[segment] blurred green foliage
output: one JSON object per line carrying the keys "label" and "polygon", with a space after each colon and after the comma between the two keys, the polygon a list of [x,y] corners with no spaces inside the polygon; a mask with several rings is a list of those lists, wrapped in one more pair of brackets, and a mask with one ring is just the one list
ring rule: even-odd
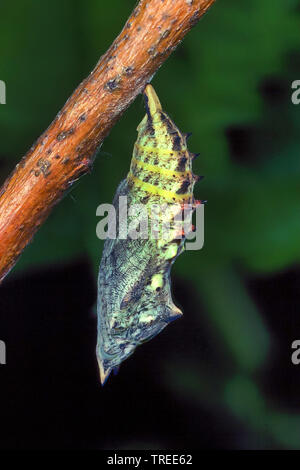
{"label": "blurred green foliage", "polygon": [[[247,3],[236,0],[218,0],[215,5],[183,42],[154,78],[153,83],[166,110],[182,130],[193,132],[190,149],[201,154],[194,167],[195,173],[205,175],[205,180],[197,187],[196,196],[209,201],[205,209],[205,248],[199,252],[188,252],[176,262],[173,274],[191,280],[204,306],[203,313],[212,323],[233,364],[232,376],[221,376],[205,371],[199,363],[188,370],[185,365],[178,364],[175,371],[167,364],[166,384],[185,397],[192,396],[195,403],[222,406],[255,431],[270,437],[276,446],[300,448],[300,417],[278,411],[266,402],[256,382],[254,373],[264,367],[272,340],[259,311],[244,286],[240,271],[253,274],[268,274],[286,268],[300,261],[299,235],[300,231],[300,141],[299,137],[300,111],[290,102],[290,85],[293,80],[298,79],[296,63],[300,42],[300,8],[297,0],[253,0]],[[132,0],[108,2],[71,0],[29,1],[1,4],[0,29],[1,56],[0,78],[7,83],[7,105],[0,108],[2,180],[50,122],[77,85],[87,74],[118,33],[136,2]],[[48,263],[62,262],[82,253],[88,254],[97,272],[102,246],[96,236],[96,209],[99,204],[111,201],[117,185],[127,174],[137,126],[144,114],[143,99],[139,97],[114,128],[100,150],[91,175],[85,176],[55,209],[22,256],[13,273]],[[253,129],[253,138],[246,146],[247,159],[233,151],[227,131],[245,128]],[[285,100],[269,100],[262,91],[264,82],[275,79],[284,84]]]}

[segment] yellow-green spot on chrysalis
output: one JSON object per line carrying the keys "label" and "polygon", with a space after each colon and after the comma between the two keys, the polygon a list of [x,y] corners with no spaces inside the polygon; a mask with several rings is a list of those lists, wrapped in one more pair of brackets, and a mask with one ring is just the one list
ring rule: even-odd
{"label": "yellow-green spot on chrysalis", "polygon": [[165,259],[167,259],[168,260],[176,257],[178,250],[178,248],[177,244],[171,244],[167,249],[165,253]]}
{"label": "yellow-green spot on chrysalis", "polygon": [[162,289],[164,281],[163,279],[163,275],[159,273],[152,276],[151,281],[151,286],[152,290]]}

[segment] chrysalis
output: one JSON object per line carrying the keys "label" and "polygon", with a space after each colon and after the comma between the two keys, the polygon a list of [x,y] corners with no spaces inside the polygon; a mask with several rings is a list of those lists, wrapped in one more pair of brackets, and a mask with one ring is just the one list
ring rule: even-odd
{"label": "chrysalis", "polygon": [[[99,363],[101,383],[105,382],[111,371],[132,354],[137,346],[153,337],[163,330],[168,323],[181,316],[182,312],[173,303],[170,285],[170,269],[177,256],[183,251],[186,232],[183,228],[182,216],[185,207],[189,206],[192,212],[200,201],[195,201],[193,195],[194,184],[199,178],[192,173],[192,161],[195,155],[188,151],[186,145],[187,135],[182,134],[164,111],[152,86],[147,84],[144,94],[146,109],[146,115],[138,127],[138,137],[134,147],[130,170],[126,179],[121,182],[115,195],[113,203],[116,213],[118,235],[116,239],[106,239],[101,262],[98,281],[98,300],[97,304],[98,322],[97,358]],[[145,209],[143,216],[148,216],[148,226],[141,231],[142,236],[137,237],[136,233],[146,219],[142,219],[133,211],[128,210],[127,227],[124,229],[124,212],[119,201],[127,201],[127,208],[137,204]],[[166,225],[170,227],[162,236],[157,236],[158,229]]]}

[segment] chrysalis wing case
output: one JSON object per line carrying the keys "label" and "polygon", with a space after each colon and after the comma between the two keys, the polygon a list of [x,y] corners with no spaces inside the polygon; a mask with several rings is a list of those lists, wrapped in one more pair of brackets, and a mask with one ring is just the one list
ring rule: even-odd
{"label": "chrysalis wing case", "polygon": [[[182,134],[164,111],[152,86],[147,84],[144,94],[147,113],[138,127],[138,137],[134,147],[130,170],[126,179],[120,183],[113,201],[117,220],[117,239],[106,238],[98,279],[98,331],[97,354],[102,385],[105,382],[111,371],[132,354],[137,346],[153,337],[163,330],[168,323],[181,316],[182,312],[173,303],[170,285],[170,269],[177,256],[184,250],[185,237],[187,233],[182,215],[186,210],[190,210],[190,215],[200,201],[195,201],[193,195],[194,184],[199,178],[192,173],[192,161],[195,155],[188,151],[186,145],[187,134]],[[127,202],[128,217],[124,215],[123,203]],[[125,216],[128,227],[123,228]],[[134,207],[141,207],[139,213]]]}

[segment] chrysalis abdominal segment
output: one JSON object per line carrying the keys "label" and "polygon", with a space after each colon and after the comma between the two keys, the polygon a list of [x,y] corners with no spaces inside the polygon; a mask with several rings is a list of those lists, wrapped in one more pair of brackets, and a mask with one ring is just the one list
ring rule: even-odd
{"label": "chrysalis abdominal segment", "polygon": [[[163,330],[168,323],[181,316],[182,312],[174,304],[171,296],[170,277],[171,267],[177,257],[184,249],[184,232],[178,238],[178,225],[174,224],[167,238],[154,239],[150,237],[146,239],[132,239],[120,236],[115,239],[106,239],[101,262],[98,281],[98,330],[97,355],[102,385],[112,371],[132,354],[137,346],[153,337]],[[164,111],[152,86],[147,84],[144,94],[146,107],[146,115],[138,127],[138,138],[134,147],[130,170],[126,179],[121,182],[115,195],[113,203],[116,210],[118,225],[121,217],[118,208],[118,202],[122,196],[126,196],[129,204],[142,204],[149,208],[155,205],[175,205],[180,213],[187,204],[194,210],[199,201],[194,201],[193,188],[199,178],[192,173],[192,161],[195,155],[187,150],[186,141],[187,135],[182,134]],[[133,214],[128,222],[136,223]],[[163,222],[164,216],[160,215],[158,222]]]}

